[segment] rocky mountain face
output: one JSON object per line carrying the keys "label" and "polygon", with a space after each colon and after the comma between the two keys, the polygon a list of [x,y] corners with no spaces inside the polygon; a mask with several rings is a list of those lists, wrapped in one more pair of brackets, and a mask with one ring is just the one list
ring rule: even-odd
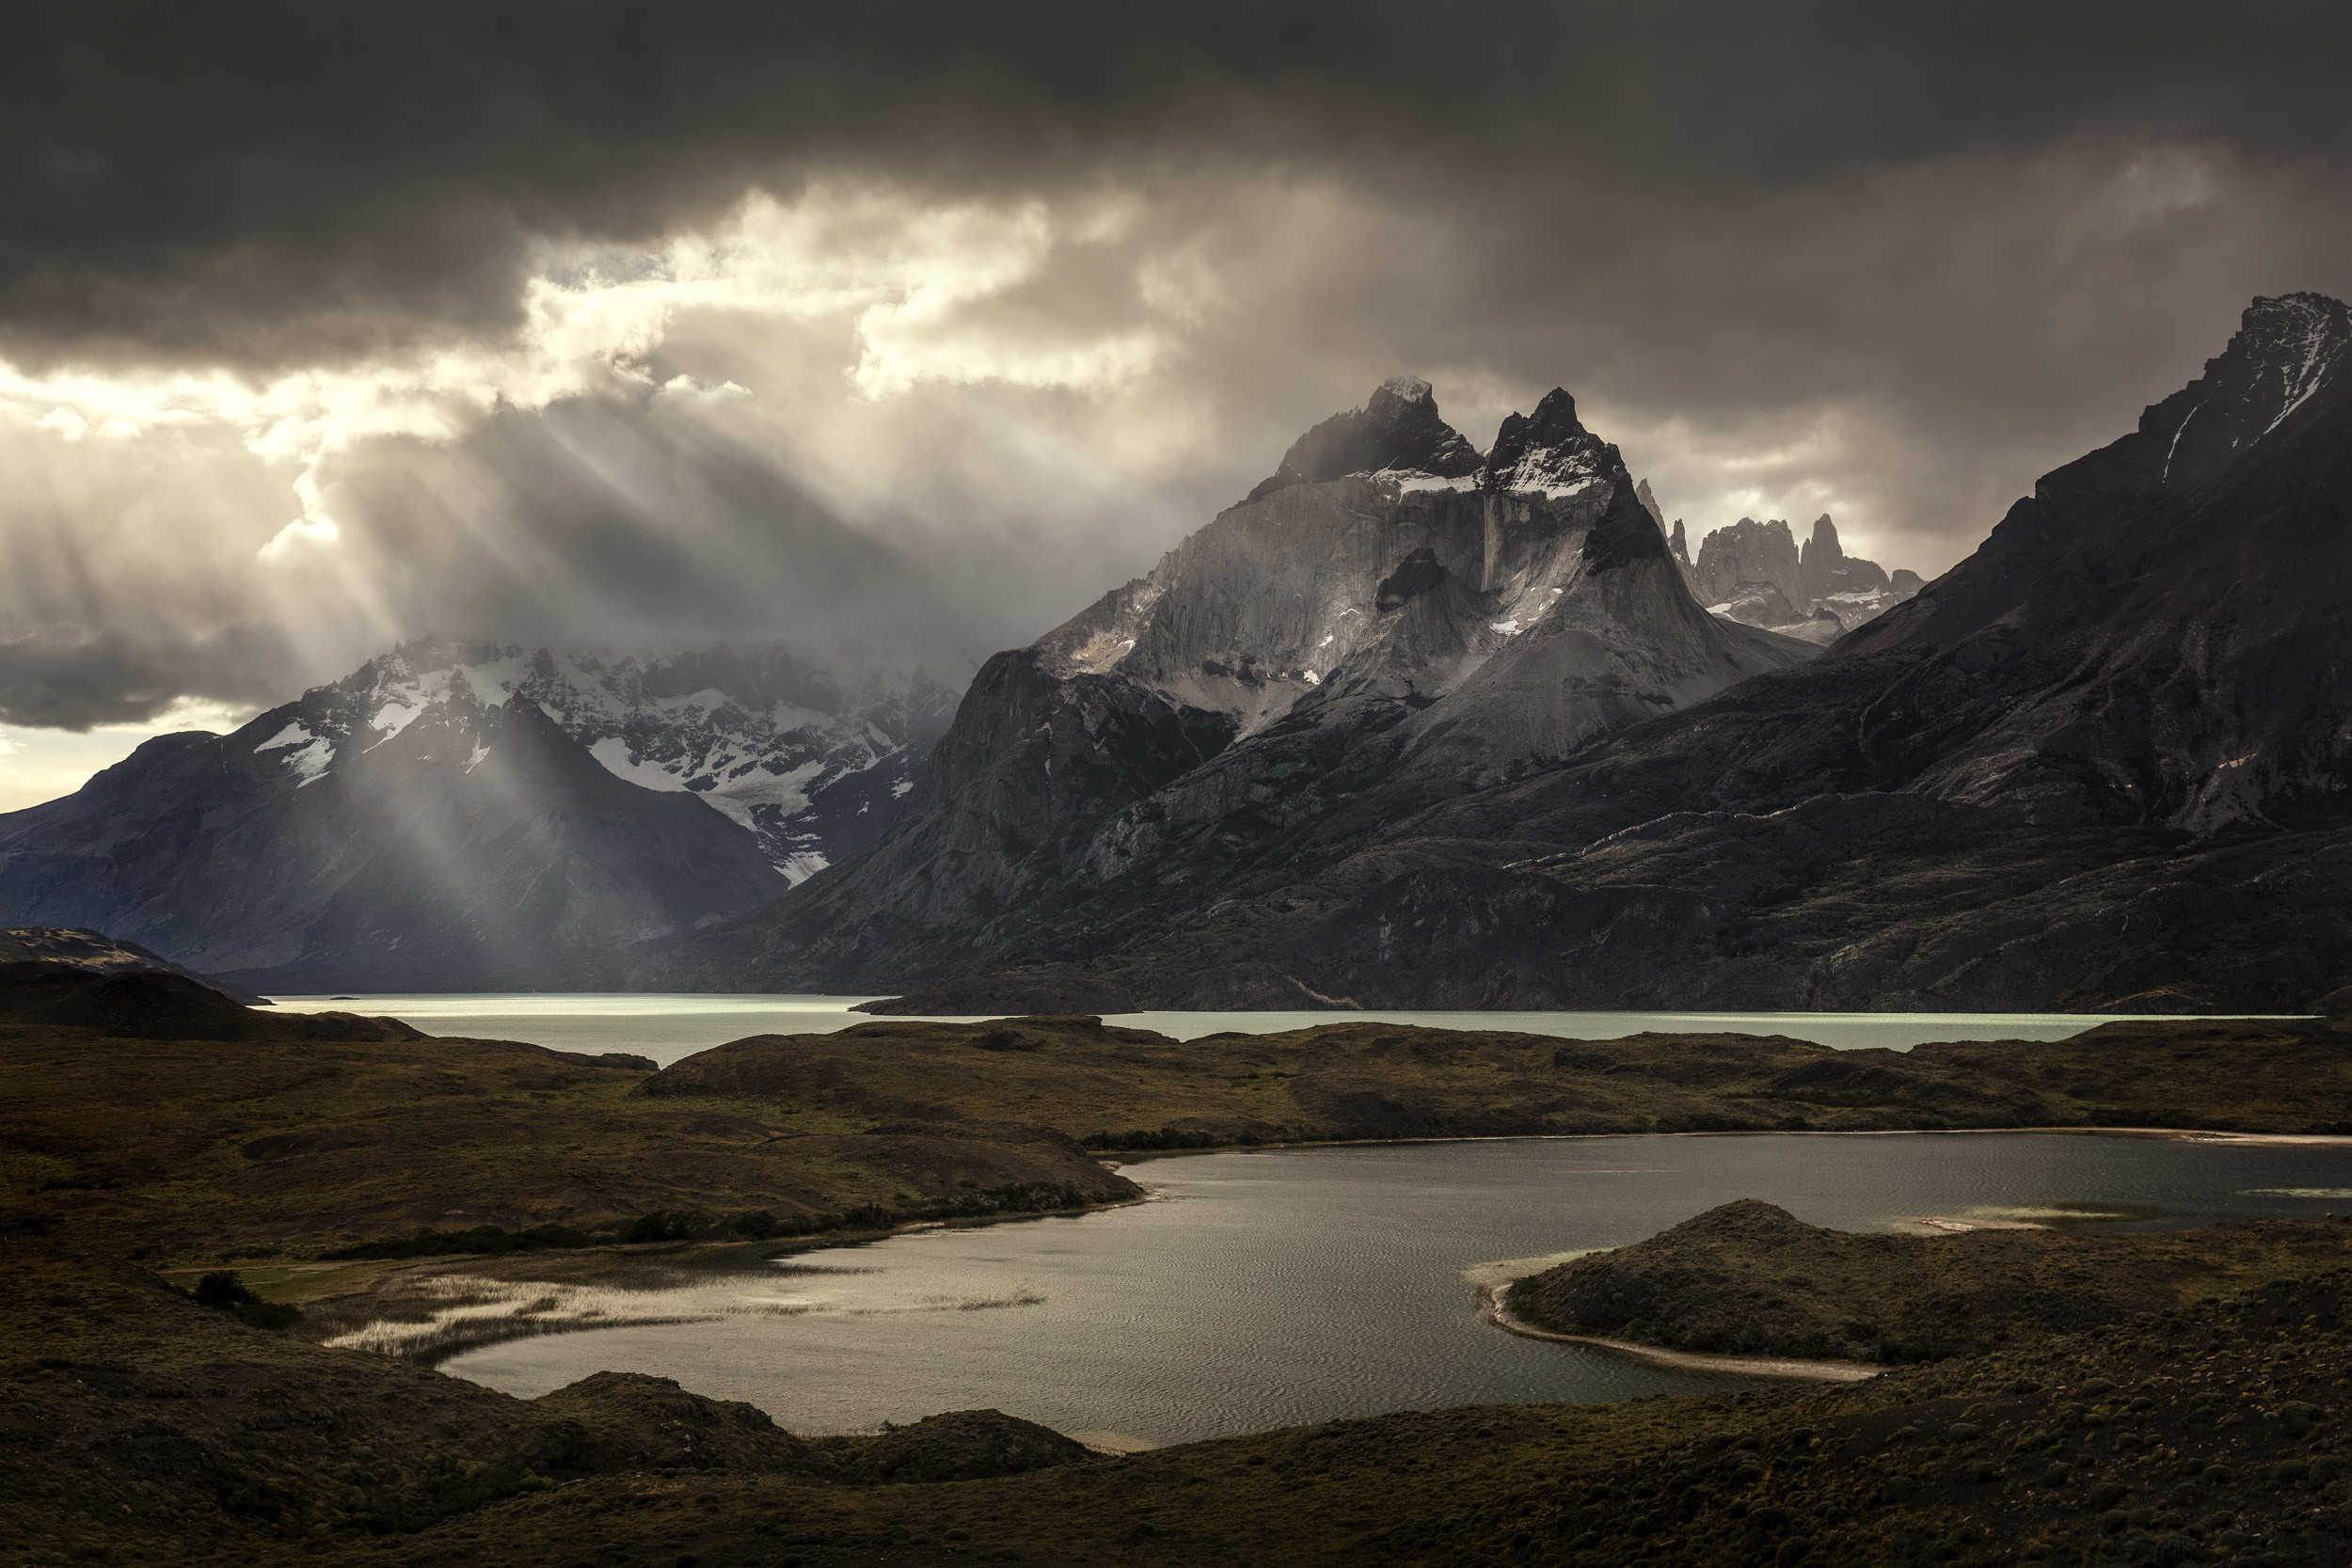
{"label": "rocky mountain face", "polygon": [[929,673],[853,668],[779,642],[609,657],[485,643],[438,642],[403,645],[337,685],[347,705],[367,718],[431,705],[458,682],[485,703],[529,700],[615,776],[652,790],[691,792],[755,835],[778,871],[794,883],[870,842],[892,816],[954,711],[954,694]]}
{"label": "rocky mountain face", "polygon": [[1813,656],[1810,646],[1706,614],[1692,597],[1616,451],[1582,427],[1565,390],[1507,420],[1484,455],[1443,421],[1427,383],[1397,380],[1298,438],[1268,480],[1134,580],[1025,648],[998,655],[981,670],[898,818],[872,848],[767,910],[679,944],[633,972],[645,987],[866,989],[1020,957],[1101,946],[1195,902],[1246,869],[1325,851],[1402,814],[1556,763],[1605,735]]}
{"label": "rocky mountain face", "polygon": [[2118,441],[2042,477],[1967,561],[1826,651],[1608,736],[1560,764],[1449,799],[1240,886],[1117,945],[929,992],[977,1008],[998,991],[1038,1007],[1082,996],[1091,1011],[1155,1005],[1295,1006],[1302,992],[1367,1006],[1747,1007],[2338,1011],[2352,1006],[2352,325],[2341,302],[2300,294],[2256,300],[2224,352]]}
{"label": "rocky mountain face", "polygon": [[71,797],[0,817],[0,920],[97,927],[261,990],[430,989],[606,983],[613,952],[752,907],[870,840],[890,818],[946,714],[945,691],[923,676],[845,678],[792,649],[713,650],[613,661],[483,643],[408,644],[223,736],[196,733],[157,738]]}
{"label": "rocky mountain face", "polygon": [[1825,645],[1917,594],[1923,579],[1906,569],[1888,574],[1873,562],[1845,555],[1831,516],[1819,517],[1801,550],[1787,521],[1744,519],[1707,534],[1688,573],[1694,594],[1715,614]]}

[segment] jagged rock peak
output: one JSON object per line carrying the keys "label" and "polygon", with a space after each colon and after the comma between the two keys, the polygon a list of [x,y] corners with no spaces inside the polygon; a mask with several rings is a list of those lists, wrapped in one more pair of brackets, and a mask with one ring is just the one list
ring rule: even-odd
{"label": "jagged rock peak", "polygon": [[2201,377],[2143,413],[2139,433],[2148,445],[2142,461],[2154,467],[2157,482],[2184,485],[2199,483],[2244,447],[2276,429],[2352,363],[2352,314],[2342,301],[2313,292],[2257,297],[2243,314],[2240,328],[2220,355],[2207,361]]}
{"label": "jagged rock peak", "polygon": [[1360,473],[1382,473],[1440,484],[1451,480],[1467,489],[1483,464],[1477,449],[1441,419],[1429,382],[1414,377],[1393,377],[1374,391],[1363,407],[1334,416],[1314,426],[1291,445],[1276,473],[1254,488],[1247,499],[1253,501],[1295,484],[1328,481]]}
{"label": "jagged rock peak", "polygon": [[1671,529],[1648,480],[1645,476],[1636,486],[1635,499],[1658,528],[1661,538],[1668,542],[1669,553],[1680,567],[1687,567],[1688,562],[1680,545],[1680,523],[1677,519]]}
{"label": "jagged rock peak", "polygon": [[1670,537],[1670,553],[1678,565],[1687,573],[1691,571],[1692,563],[1688,548],[1685,522],[1679,517],[1673,522]]}
{"label": "jagged rock peak", "polygon": [[1565,499],[1611,483],[1611,471],[1621,467],[1613,449],[1587,431],[1579,421],[1573,398],[1563,388],[1554,388],[1538,403],[1532,417],[1515,413],[1505,418],[1486,460],[1486,490],[1505,493],[1540,493],[1552,499]]}
{"label": "jagged rock peak", "polygon": [[1668,524],[1648,480],[1645,476],[1638,483],[1636,489],[1636,499],[1663,532],[1667,531]]}
{"label": "jagged rock peak", "polygon": [[2242,318],[2240,330],[2226,352],[2241,351],[2269,365],[2322,370],[2331,366],[2352,337],[2352,312],[2344,302],[2314,292],[2301,292],[2272,297],[2257,295]]}
{"label": "jagged rock peak", "polygon": [[1818,571],[1846,559],[1836,527],[1830,515],[1825,514],[1816,520],[1809,539],[1803,547],[1801,554],[1802,564],[1808,571]]}
{"label": "jagged rock peak", "polygon": [[306,692],[293,717],[258,745],[304,784],[315,784],[355,753],[433,712],[463,722],[501,706],[535,707],[615,777],[654,791],[691,793],[754,833],[782,874],[796,882],[874,836],[909,788],[929,746],[952,718],[956,693],[924,672],[859,669],[788,644],[766,641],[603,657],[479,641],[428,638],[401,643],[342,680]]}
{"label": "jagged rock peak", "polygon": [[1760,521],[1744,515],[1735,523],[1712,531],[1703,538],[1695,563],[1705,594],[1727,599],[1730,590],[1740,582],[1772,582],[1794,600],[1804,596],[1802,579],[1802,559],[1789,525],[1783,519]]}

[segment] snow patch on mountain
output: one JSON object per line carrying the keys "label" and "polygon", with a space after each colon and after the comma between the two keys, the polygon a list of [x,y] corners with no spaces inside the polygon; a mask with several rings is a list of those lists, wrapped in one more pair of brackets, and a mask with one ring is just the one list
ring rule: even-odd
{"label": "snow patch on mountain", "polygon": [[[650,791],[691,793],[755,835],[772,864],[789,880],[800,881],[870,839],[894,813],[932,742],[951,720],[956,691],[926,673],[857,670],[780,643],[692,650],[644,657],[610,657],[510,645],[425,642],[402,645],[336,684],[305,695],[304,720],[285,726],[256,751],[282,751],[299,787],[329,775],[340,744],[381,745],[438,708],[457,719],[516,701],[531,702],[612,775]],[[472,767],[487,752],[477,745]]]}
{"label": "snow patch on mountain", "polygon": [[315,782],[325,775],[335,754],[334,744],[325,736],[313,736],[299,721],[287,724],[269,739],[255,747],[255,754],[274,750],[286,749],[288,753],[282,760],[288,770],[299,780],[296,787]]}
{"label": "snow patch on mountain", "polygon": [[[686,792],[686,784],[674,773],[650,761],[642,761],[632,756],[627,739],[618,735],[610,735],[597,739],[587,748],[591,756],[615,776],[644,788],[667,792]],[[550,712],[549,717],[562,723],[563,716]],[[548,711],[543,703],[542,711]]]}
{"label": "snow patch on mountain", "polygon": [[1489,476],[1488,488],[1511,493],[1538,494],[1554,500],[1567,499],[1589,493],[1609,483],[1593,455],[1582,443],[1573,442],[1553,446],[1534,446],[1525,450],[1509,468]]}
{"label": "snow patch on mountain", "polygon": [[1479,488],[1482,475],[1478,473],[1453,476],[1436,475],[1414,469],[1389,468],[1367,473],[1365,477],[1375,483],[1393,487],[1400,494],[1425,493],[1443,491],[1469,492]]}

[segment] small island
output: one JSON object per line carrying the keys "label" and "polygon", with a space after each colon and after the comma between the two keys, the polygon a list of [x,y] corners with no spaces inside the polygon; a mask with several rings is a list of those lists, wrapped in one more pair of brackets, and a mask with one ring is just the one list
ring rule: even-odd
{"label": "small island", "polygon": [[2108,1234],[2016,1225],[1944,1235],[1851,1234],[1806,1225],[1773,1204],[1749,1198],[1720,1206],[1643,1242],[1571,1259],[1496,1291],[1510,1318],[1547,1334],[1619,1341],[1688,1354],[1898,1366],[1989,1354],[2340,1267],[2352,1258],[2352,1218],[2261,1219],[2155,1233]]}

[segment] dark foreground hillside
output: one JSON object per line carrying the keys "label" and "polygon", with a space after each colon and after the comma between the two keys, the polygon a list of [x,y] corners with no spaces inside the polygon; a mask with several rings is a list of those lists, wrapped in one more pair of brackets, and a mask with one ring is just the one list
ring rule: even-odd
{"label": "dark foreground hillside", "polygon": [[530,1402],[364,1353],[324,1350],[238,1323],[119,1263],[22,1258],[0,1310],[0,1562],[304,1562],[400,1565],[623,1564],[726,1568],[1011,1561],[1101,1564],[1850,1564],[2212,1561],[2334,1564],[2352,1560],[2344,1270],[1822,1392],[1787,1387],[1619,1404],[1502,1406],[1391,1415],[1175,1447],[1123,1459],[1084,1458],[1037,1427],[985,1413],[929,1423],[863,1443],[802,1443],[747,1406],[701,1399],[658,1379],[601,1376]]}
{"label": "dark foreground hillside", "polygon": [[[0,968],[0,1137],[9,1275],[0,1297],[0,1563],[157,1562],[812,1568],[866,1563],[1765,1563],[2346,1561],[2344,1271],[2332,1235],[2153,1239],[2194,1255],[2167,1276],[2092,1248],[2030,1277],[2074,1294],[2073,1316],[2019,1307],[1998,1350],[1823,1393],[1785,1388],[1614,1405],[1493,1407],[1384,1416],[1103,1459],[1012,1413],[961,1411],[866,1438],[796,1438],[761,1413],[646,1377],[603,1373],[521,1402],[400,1358],[313,1343],[382,1306],[318,1291],[379,1287],[404,1261],[492,1246],[596,1269],[713,1267],[930,1214],[982,1216],[1133,1196],[1076,1139],[1163,1148],[1281,1134],[1367,1137],[1445,1132],[2074,1124],[2120,1117],[2300,1130],[2344,1111],[2352,1031],[2334,1020],[2105,1026],[2048,1046],[2010,1040],[1846,1054],[1782,1037],[1657,1036],[1597,1042],[1355,1024],[1183,1043],[1075,1016],[952,1025],[883,1021],[834,1036],[742,1040],[670,1067],[505,1042],[427,1038],[392,1021],[256,1013],[173,974],[105,974],[42,964]],[[330,1258],[272,1267],[317,1282],[261,1300],[206,1272],[216,1250]],[[1851,1318],[1843,1275],[1817,1265],[1772,1275],[1783,1315]],[[123,1259],[183,1262],[193,1298]],[[1697,1303],[1756,1288],[1736,1269],[1690,1295]]]}

